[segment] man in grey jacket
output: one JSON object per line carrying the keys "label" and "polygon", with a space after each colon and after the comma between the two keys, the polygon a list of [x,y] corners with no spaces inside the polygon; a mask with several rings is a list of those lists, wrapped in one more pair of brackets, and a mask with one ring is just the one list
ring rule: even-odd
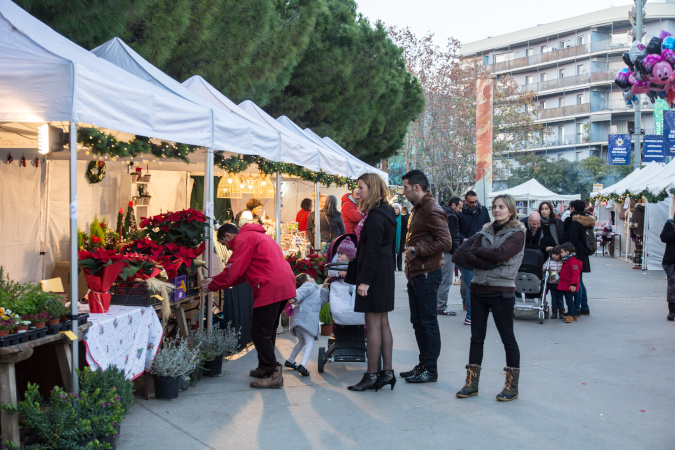
{"label": "man in grey jacket", "polygon": [[455,265],[452,261],[452,253],[460,246],[458,215],[462,210],[463,204],[460,198],[455,196],[449,200],[447,206],[442,206],[447,217],[449,230],[452,238],[452,249],[444,254],[445,260],[442,270],[442,279],[438,289],[437,309],[439,315],[454,316],[458,313],[447,308],[448,304],[448,294],[454,280]]}

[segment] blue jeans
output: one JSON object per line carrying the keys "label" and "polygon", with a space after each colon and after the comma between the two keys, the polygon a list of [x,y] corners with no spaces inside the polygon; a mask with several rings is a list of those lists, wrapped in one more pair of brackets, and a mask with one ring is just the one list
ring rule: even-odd
{"label": "blue jeans", "polygon": [[577,309],[576,312],[578,316],[581,310],[589,310],[588,301],[587,291],[583,282],[583,273],[580,273],[580,279],[578,289],[579,289],[576,294],[577,298],[575,301]]}
{"label": "blue jeans", "polygon": [[557,289],[557,285],[549,285],[548,288],[551,295],[551,310],[559,309],[564,307],[564,302],[563,293]]}
{"label": "blue jeans", "polygon": [[452,255],[448,252],[444,253],[445,262],[441,269],[442,273],[442,279],[438,291],[437,311],[442,311],[446,309],[448,305],[448,294],[454,280],[454,269],[455,265],[452,261]]}
{"label": "blue jeans", "polygon": [[438,288],[442,278],[442,271],[440,269],[416,276],[407,282],[410,310],[410,320],[413,326],[419,350],[419,362],[427,369],[432,372],[437,371],[437,360],[439,356],[441,347],[441,341],[437,315],[437,307]]}
{"label": "blue jeans", "polygon": [[471,319],[471,310],[470,293],[470,289],[471,283],[474,277],[474,272],[461,266],[457,265],[458,270],[461,274],[462,280],[466,287],[466,296],[465,300],[466,308],[466,318]]}
{"label": "blue jeans", "polygon": [[569,291],[560,291],[563,293],[567,307],[567,313],[566,315],[570,316],[579,315],[579,312],[580,304],[581,303],[577,304],[578,293],[574,293]]}

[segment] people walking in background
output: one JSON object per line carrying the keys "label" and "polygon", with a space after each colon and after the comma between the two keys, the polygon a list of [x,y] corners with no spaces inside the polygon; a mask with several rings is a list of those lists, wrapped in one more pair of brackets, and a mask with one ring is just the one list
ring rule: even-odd
{"label": "people walking in background", "polygon": [[357,186],[351,193],[343,195],[341,199],[342,204],[341,207],[341,214],[346,233],[353,234],[357,225],[362,220],[362,215],[359,210],[360,196],[359,188]]}
{"label": "people walking in background", "polygon": [[552,247],[549,259],[544,263],[543,272],[546,276],[546,271],[548,272],[547,283],[547,288],[551,295],[551,319],[557,319],[559,314],[561,320],[563,318],[565,309],[564,306],[563,295],[558,289],[558,287],[562,265],[561,246]]}
{"label": "people walking in background", "polygon": [[661,241],[666,244],[666,247],[662,263],[667,276],[667,295],[666,297],[669,311],[667,317],[668,320],[673,321],[675,318],[675,218],[673,219],[669,219],[665,224],[660,236]]}
{"label": "people walking in background", "polygon": [[231,249],[232,253],[224,270],[212,279],[207,277],[200,284],[200,288],[206,292],[226,289],[246,281],[253,289],[254,302],[251,317],[251,335],[258,357],[258,367],[250,372],[251,377],[260,378],[249,385],[254,388],[283,388],[281,364],[277,361],[275,353],[276,331],[280,316],[288,300],[296,296],[296,282],[295,277],[278,244],[266,232],[261,224],[245,224],[240,230],[234,224],[223,224],[217,231],[217,241]]}
{"label": "people walking in background", "polygon": [[444,261],[444,254],[452,249],[452,239],[449,232],[446,214],[434,199],[429,190],[429,183],[425,174],[419,170],[413,170],[403,175],[404,195],[414,206],[409,221],[405,257],[405,273],[408,280],[408,293],[410,309],[410,316],[419,350],[419,363],[411,370],[400,374],[409,383],[420,383],[437,381],[437,362],[441,347],[441,341],[437,315],[438,288],[442,278],[442,268]]}
{"label": "people walking in background", "polygon": [[548,254],[554,247],[563,243],[564,231],[563,223],[561,219],[557,218],[552,203],[545,201],[540,203],[538,210],[540,216],[540,220],[542,232],[540,243],[541,248],[544,254]]}
{"label": "people walking in background", "polygon": [[396,215],[396,233],[395,248],[396,270],[402,271],[402,254],[404,249],[405,237],[402,233],[403,229],[402,216],[402,207],[398,202],[393,204],[394,211]]}
{"label": "people walking in background", "polygon": [[[339,236],[345,233],[345,227],[343,223],[342,216],[337,209],[337,198],[332,195],[326,197],[325,203],[322,208],[320,213],[321,221],[320,230],[321,242],[329,243]],[[311,214],[310,213],[307,224],[307,235],[314,239],[316,231],[315,222],[315,215]]]}
{"label": "people walking in background", "polygon": [[[455,316],[457,313],[448,309],[448,294],[454,280],[455,265],[452,261],[452,255],[460,245],[459,238],[459,220],[458,215],[462,210],[463,204],[461,199],[455,196],[448,201],[447,205],[442,207],[447,217],[449,231],[452,239],[452,249],[444,255],[445,261],[442,270],[442,279],[439,287],[437,308],[438,314],[450,316]],[[466,314],[470,321],[470,308]]]}
{"label": "people walking in background", "polygon": [[[324,302],[320,297],[318,287],[314,279],[306,273],[302,273],[296,276],[296,296],[287,302],[292,306],[292,314],[290,314],[290,324],[289,328],[292,335],[299,338],[289,357],[284,363],[285,367],[293,369],[297,371],[303,376],[310,376],[309,372],[306,367],[314,345],[314,340],[318,338],[320,326],[319,319],[319,311],[328,299]],[[299,353],[304,347],[304,351],[300,366],[295,361]]]}
{"label": "people walking in background", "polygon": [[577,316],[590,314],[587,291],[583,282],[583,273],[590,273],[591,271],[589,256],[592,252],[589,241],[595,239],[593,230],[595,225],[595,219],[585,213],[585,202],[581,200],[573,200],[570,204],[570,217],[564,221],[564,226],[565,232],[563,242],[570,242],[575,248],[575,257],[581,261],[583,267],[582,276],[579,282],[579,288],[576,294],[579,298],[580,310],[577,311]]}
{"label": "people walking in background", "polygon": [[303,232],[307,232],[307,224],[312,208],[313,203],[311,199],[306,198],[301,201],[301,208],[296,215],[296,221],[298,224],[298,231]]}
{"label": "people walking in background", "polygon": [[477,395],[488,316],[491,311],[506,352],[505,383],[503,390],[496,396],[498,401],[509,401],[518,398],[518,386],[520,370],[520,353],[513,329],[513,314],[515,302],[515,280],[523,257],[525,242],[525,229],[517,217],[515,201],[511,195],[499,195],[493,200],[492,207],[494,221],[482,229],[465,255],[466,265],[474,268],[475,275],[470,286],[472,307],[471,342],[465,385],[455,396],[462,398]]}
{"label": "people walking in background", "polygon": [[[393,339],[387,314],[394,309],[395,278],[394,273],[394,249],[396,234],[396,221],[394,209],[388,204],[389,190],[385,182],[378,174],[366,173],[357,178],[361,196],[360,209],[365,218],[357,246],[356,258],[349,263],[355,265],[357,292],[354,311],[365,313],[365,320],[368,337],[367,354],[367,370],[360,382],[347,388],[354,391],[377,390],[389,384],[393,390],[396,380],[392,366]],[[377,372],[380,355],[382,359],[382,370]]]}
{"label": "people walking in background", "polygon": [[[459,231],[460,243],[462,243],[476,234],[485,224],[490,222],[490,218],[487,209],[478,202],[477,194],[473,191],[468,191],[465,195],[465,199],[461,213],[458,214],[459,218]],[[467,314],[464,323],[466,325],[471,325],[471,319],[470,286],[474,275],[473,271],[458,263],[457,267],[461,275],[462,285],[459,292],[463,294],[463,300]]]}
{"label": "people walking in background", "polygon": [[564,318],[564,323],[570,323],[578,319],[578,312],[580,309],[580,297],[575,294],[579,291],[583,264],[579,259],[575,257],[575,246],[569,242],[566,242],[561,245],[562,266],[560,274],[560,279],[558,285],[558,289],[564,296],[567,307],[567,313]]}

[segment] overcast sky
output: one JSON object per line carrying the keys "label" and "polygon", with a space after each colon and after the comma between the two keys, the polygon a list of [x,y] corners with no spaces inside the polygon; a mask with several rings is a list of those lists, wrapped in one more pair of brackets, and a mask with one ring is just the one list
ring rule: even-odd
{"label": "overcast sky", "polygon": [[541,0],[400,0],[357,0],[358,11],[370,19],[371,24],[381,19],[385,24],[403,27],[409,26],[419,37],[430,31],[435,34],[435,42],[440,45],[445,45],[449,37],[453,36],[463,43],[467,43],[499,35],[585,14],[614,6],[623,6],[632,4],[632,0],[567,0],[561,1]]}

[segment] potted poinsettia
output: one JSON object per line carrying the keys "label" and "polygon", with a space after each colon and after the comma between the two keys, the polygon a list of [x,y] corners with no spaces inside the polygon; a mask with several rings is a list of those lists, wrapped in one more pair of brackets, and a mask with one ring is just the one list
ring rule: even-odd
{"label": "potted poinsettia", "polygon": [[108,311],[110,304],[111,295],[109,291],[114,281],[124,268],[123,257],[117,254],[112,250],[96,249],[98,250],[88,251],[83,250],[78,253],[80,267],[83,269],[87,285],[90,291],[88,297],[91,313],[104,313]]}

